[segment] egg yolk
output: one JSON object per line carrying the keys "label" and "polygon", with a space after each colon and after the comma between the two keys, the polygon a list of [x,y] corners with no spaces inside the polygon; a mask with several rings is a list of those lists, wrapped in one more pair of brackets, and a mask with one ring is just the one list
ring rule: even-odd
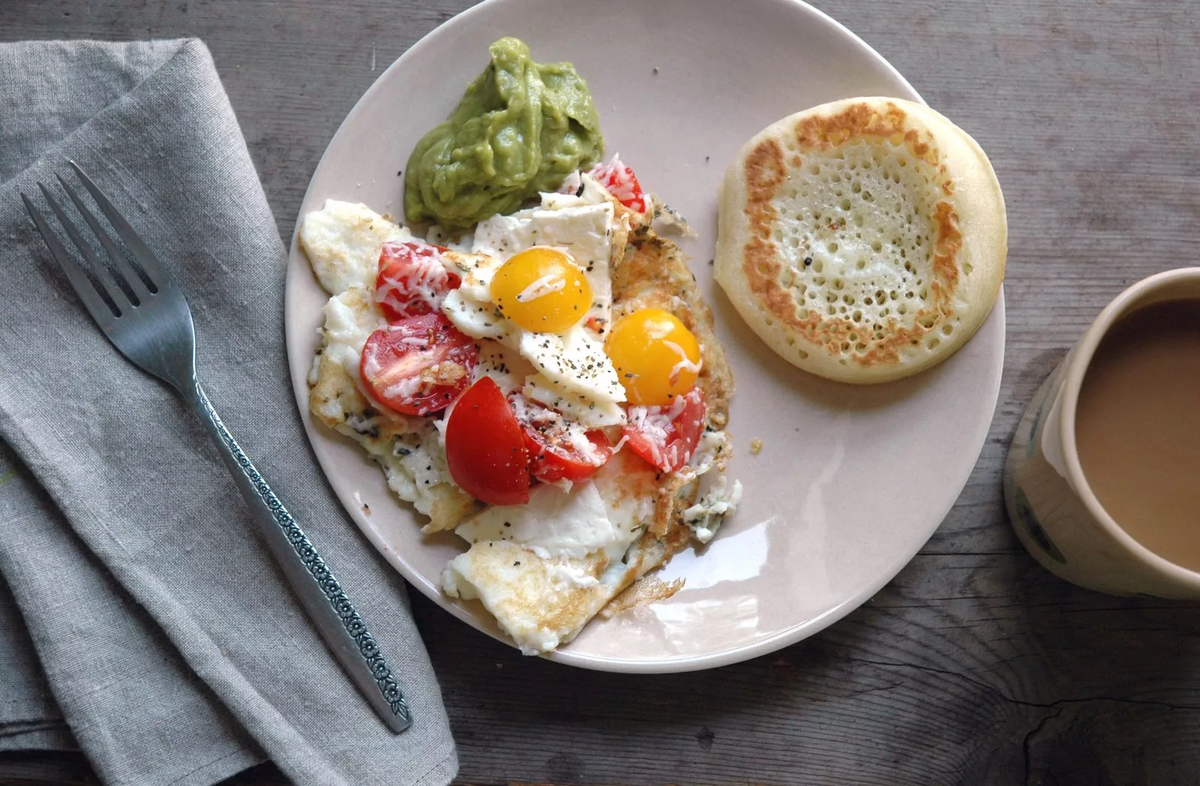
{"label": "egg yolk", "polygon": [[505,262],[496,273],[491,284],[491,296],[503,315],[525,330],[561,334],[579,322],[585,315],[591,303],[592,291],[583,271],[563,252],[552,248],[533,247],[515,255]]}
{"label": "egg yolk", "polygon": [[670,312],[655,307],[636,311],[618,320],[613,326],[605,344],[605,349],[616,370],[630,402],[636,405],[665,405],[671,403],[675,396],[685,393],[696,383],[701,363],[700,348],[696,337]]}

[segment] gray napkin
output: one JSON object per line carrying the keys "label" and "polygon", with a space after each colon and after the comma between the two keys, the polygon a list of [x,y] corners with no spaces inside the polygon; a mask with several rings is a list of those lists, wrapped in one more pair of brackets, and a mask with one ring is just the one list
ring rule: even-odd
{"label": "gray napkin", "polygon": [[[451,780],[458,764],[437,683],[408,609],[404,584],[347,519],[311,456],[289,384],[282,328],[285,253],[237,123],[205,46],[196,40],[124,44],[46,42],[0,45],[0,274],[6,289],[0,304],[0,574],[12,595],[0,594],[0,748],[79,745],[106,784],[210,784],[269,757],[298,784],[438,784]],[[380,722],[324,647],[256,535],[236,489],[199,423],[171,391],[124,360],[95,327],[54,265],[18,199],[66,170],[66,159],[75,159],[128,214],[186,291],[196,320],[199,374],[217,410],[324,556],[375,635],[400,680],[416,718],[412,729],[396,737]]]}

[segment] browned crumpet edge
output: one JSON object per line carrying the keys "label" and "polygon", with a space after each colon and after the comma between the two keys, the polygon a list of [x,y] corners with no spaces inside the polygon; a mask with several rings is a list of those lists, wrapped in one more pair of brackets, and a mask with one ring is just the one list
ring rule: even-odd
{"label": "browned crumpet edge", "polygon": [[[779,283],[783,267],[777,246],[772,241],[772,226],[779,214],[772,203],[786,178],[789,165],[796,170],[802,165],[801,153],[794,154],[790,162],[785,162],[785,151],[776,139],[766,139],[747,156],[744,173],[747,201],[744,212],[750,226],[751,239],[743,247],[743,267],[749,286],[772,316],[811,342],[835,355],[855,346],[865,345],[865,349],[851,353],[850,358],[860,366],[869,367],[898,363],[900,347],[919,345],[925,335],[954,313],[953,298],[958,286],[958,254],[963,244],[956,212],[944,199],[934,205],[933,280],[929,283],[933,298],[912,316],[910,325],[901,325],[890,316],[885,326],[867,341],[856,324],[809,309],[804,319],[797,316],[797,304],[788,289]],[[936,167],[944,177],[940,190],[948,197],[955,189],[928,131],[924,141],[917,129],[905,128],[906,112],[889,102],[884,111],[876,111],[866,104],[854,104],[833,115],[806,117],[796,124],[795,134],[800,151],[826,150],[851,140],[870,138],[905,145],[913,155]]]}

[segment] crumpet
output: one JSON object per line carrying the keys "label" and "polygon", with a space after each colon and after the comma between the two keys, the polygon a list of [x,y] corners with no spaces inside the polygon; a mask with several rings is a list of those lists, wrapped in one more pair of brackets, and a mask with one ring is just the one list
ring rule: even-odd
{"label": "crumpet", "polygon": [[1007,246],[1006,214],[1002,193],[990,161],[973,139],[943,116],[924,105],[899,99],[872,97],[837,101],[794,114],[767,127],[744,146],[728,169],[721,194],[715,277],[749,326],[779,355],[806,371],[846,383],[876,383],[897,379],[933,366],[958,350],[984,322],[996,300],[1004,275]]}

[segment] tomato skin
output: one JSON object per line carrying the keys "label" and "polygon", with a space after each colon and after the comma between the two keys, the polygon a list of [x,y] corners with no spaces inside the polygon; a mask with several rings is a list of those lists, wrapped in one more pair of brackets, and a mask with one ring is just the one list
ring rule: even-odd
{"label": "tomato skin", "polygon": [[[703,433],[707,410],[705,398],[699,387],[694,387],[681,397],[678,403],[666,406],[629,407],[630,421],[623,429],[623,433],[631,450],[662,472],[675,472],[687,465],[693,455]],[[652,421],[656,427],[653,434],[646,427],[647,421]]]}
{"label": "tomato skin", "polygon": [[360,367],[360,380],[375,400],[386,408],[402,414],[423,416],[443,410],[470,384],[478,353],[474,340],[459,331],[439,312],[399,320],[374,332],[364,345]]}
{"label": "tomato skin", "polygon": [[[530,459],[530,473],[538,480],[550,483],[562,480],[578,482],[593,476],[613,455],[613,447],[602,429],[587,430],[583,434],[594,448],[592,454],[583,454],[572,445],[566,429],[570,427],[560,416],[548,420],[536,416],[538,412],[547,413],[551,412],[532,402],[522,402],[521,406],[515,407],[523,432]],[[521,419],[521,412],[534,414]],[[582,430],[576,423],[575,428]]]}
{"label": "tomato skin", "polygon": [[598,463],[590,460],[569,447],[565,447],[554,443],[539,431],[525,427],[525,442],[530,455],[530,473],[538,480],[550,483],[562,480],[573,482],[580,482],[593,476],[607,461],[613,453],[612,446],[602,430],[597,429],[586,432],[586,437],[595,447]]}
{"label": "tomato skin", "polygon": [[388,242],[383,245],[379,261],[379,270],[376,281],[375,298],[388,321],[393,322],[409,317],[424,315],[438,311],[445,294],[461,285],[461,277],[445,268],[439,257],[449,250],[443,247],[417,241],[404,242]]}
{"label": "tomato skin", "polygon": [[480,501],[495,505],[514,505],[529,502],[531,481],[528,469],[529,457],[523,430],[501,390],[490,377],[482,377],[464,392],[451,411],[445,429],[446,454],[449,471],[454,481],[466,492]]}
{"label": "tomato skin", "polygon": [[588,173],[602,185],[619,201],[626,207],[641,212],[646,212],[647,205],[644,193],[633,170],[614,156],[610,163],[597,165]]}

